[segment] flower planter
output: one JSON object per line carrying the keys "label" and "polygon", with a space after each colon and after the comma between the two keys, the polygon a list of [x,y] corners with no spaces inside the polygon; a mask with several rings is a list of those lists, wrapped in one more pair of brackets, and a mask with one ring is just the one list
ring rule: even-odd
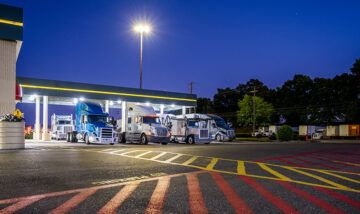
{"label": "flower planter", "polygon": [[24,129],[25,123],[23,122],[0,122],[0,149],[23,149],[25,148],[25,144]]}

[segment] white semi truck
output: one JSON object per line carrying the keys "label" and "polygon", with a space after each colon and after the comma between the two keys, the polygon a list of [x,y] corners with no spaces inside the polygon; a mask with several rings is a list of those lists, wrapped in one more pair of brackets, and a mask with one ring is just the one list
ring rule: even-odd
{"label": "white semi truck", "polygon": [[117,121],[118,126],[119,138],[120,143],[130,142],[134,142],[142,144],[148,144],[148,142],[160,143],[166,145],[170,140],[170,134],[167,128],[161,123],[160,118],[156,114],[155,110],[151,106],[131,105],[128,108],[128,118],[121,118],[126,120],[127,124],[125,129],[120,126],[121,121]]}
{"label": "white semi truck", "polygon": [[75,131],[74,130],[74,125],[73,116],[71,115],[59,115],[53,114],[51,117],[51,139],[56,140],[62,140],[66,139],[68,131],[69,132]]}
{"label": "white semi truck", "polygon": [[171,132],[171,141],[176,142],[185,142],[188,144],[208,144],[211,142],[210,131],[210,118],[205,118],[198,114],[188,114],[182,115],[174,116],[170,118],[171,123],[166,126],[170,128]]}

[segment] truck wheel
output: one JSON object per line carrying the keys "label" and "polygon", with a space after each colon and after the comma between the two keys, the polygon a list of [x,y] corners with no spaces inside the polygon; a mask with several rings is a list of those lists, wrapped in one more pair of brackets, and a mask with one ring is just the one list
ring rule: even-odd
{"label": "truck wheel", "polygon": [[141,135],[140,144],[144,144],[144,145],[148,144],[148,141],[145,134],[143,134]]}
{"label": "truck wheel", "polygon": [[163,145],[167,145],[169,143],[165,142],[160,143]]}
{"label": "truck wheel", "polygon": [[187,140],[187,143],[192,144],[196,143],[195,142],[194,137],[193,136],[189,136]]}
{"label": "truck wheel", "polygon": [[125,133],[123,133],[119,135],[119,139],[118,142],[121,143],[126,143]]}
{"label": "truck wheel", "polygon": [[215,138],[217,140],[215,141],[221,142],[221,135],[219,134],[217,134]]}
{"label": "truck wheel", "polygon": [[85,134],[85,143],[89,145],[90,143],[89,139],[89,135],[87,134]]}
{"label": "truck wheel", "polygon": [[71,140],[70,141],[74,143],[78,142],[77,141],[77,137],[76,139],[77,132],[75,131],[74,130],[71,134],[71,139],[70,137]]}
{"label": "truck wheel", "polygon": [[110,143],[110,145],[114,145],[114,143]]}

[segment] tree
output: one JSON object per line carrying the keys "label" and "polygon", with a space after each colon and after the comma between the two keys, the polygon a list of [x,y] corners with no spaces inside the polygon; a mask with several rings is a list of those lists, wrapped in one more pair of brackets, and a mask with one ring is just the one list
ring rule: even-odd
{"label": "tree", "polygon": [[255,124],[262,125],[266,125],[270,122],[270,118],[274,110],[273,105],[270,103],[266,102],[263,98],[255,96],[255,97],[249,95],[245,95],[243,99],[238,102],[239,111],[237,111],[237,122],[243,126],[248,126],[252,124],[253,124],[253,101],[255,101],[255,110],[256,108],[255,115]]}

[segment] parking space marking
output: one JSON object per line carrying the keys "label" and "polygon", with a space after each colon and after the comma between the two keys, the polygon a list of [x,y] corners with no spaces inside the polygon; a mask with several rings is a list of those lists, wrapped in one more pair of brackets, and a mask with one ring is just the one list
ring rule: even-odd
{"label": "parking space marking", "polygon": [[159,179],[156,187],[152,195],[147,208],[145,211],[145,214],[161,214],[164,204],[165,199],[170,183],[170,178],[168,177],[163,177]]}
{"label": "parking space marking", "polygon": [[265,164],[263,163],[258,163],[259,166],[266,171],[282,180],[289,181],[293,180],[284,175],[274,170]]}
{"label": "parking space marking", "polygon": [[50,214],[64,214],[68,212],[74,208],[90,196],[94,194],[97,190],[98,189],[88,189],[88,190],[80,192],[67,201],[50,212]]}
{"label": "parking space marking", "polygon": [[169,163],[173,161],[182,156],[184,156],[182,154],[178,154],[174,156],[163,162],[165,163]]}
{"label": "parking space marking", "polygon": [[237,173],[240,175],[246,175],[245,162],[243,161],[238,160],[237,163]]}
{"label": "parking space marking", "polygon": [[334,160],[333,161],[333,162],[338,163],[342,163],[347,165],[360,167],[360,164],[353,163],[340,161]]}
{"label": "parking space marking", "polygon": [[167,153],[165,152],[161,152],[161,153],[157,155],[150,159],[151,160],[156,160],[161,157],[165,155]]}
{"label": "parking space marking", "polygon": [[300,196],[322,208],[324,210],[330,213],[335,213],[339,214],[344,213],[343,211],[333,206],[329,203],[314,196],[286,182],[278,181],[278,182],[281,186],[294,193]]}
{"label": "parking space marking", "polygon": [[214,168],[216,164],[219,160],[218,158],[212,158],[210,163],[207,165],[206,170],[210,170],[209,171],[213,170],[213,168]]}
{"label": "parking space marking", "polygon": [[[238,182],[230,182],[220,173],[210,172],[201,170],[193,172],[168,175],[136,181],[127,182],[82,188],[58,192],[53,192],[16,198],[0,200],[0,205],[6,205],[8,206],[0,210],[0,214],[7,214],[26,210],[22,210],[32,205],[40,205],[35,203],[47,199],[51,206],[53,200],[57,201],[59,196],[68,196],[71,198],[56,207],[51,213],[67,213],[73,211],[85,201],[96,201],[95,195],[98,198],[103,196],[104,192],[100,194],[99,190],[114,188],[119,188],[104,204],[97,212],[99,214],[113,214],[119,212],[119,208],[128,200],[139,186],[141,184],[148,188],[150,185],[152,193],[147,199],[143,199],[149,201],[144,213],[162,213],[167,197],[167,193],[171,185],[183,185],[187,186],[187,202],[182,200],[170,202],[174,203],[188,203],[190,213],[197,214],[206,214],[214,211],[205,206],[209,203],[209,196],[204,197],[204,189],[201,188],[200,183],[206,181],[200,174],[210,174],[214,183],[218,188],[219,193],[224,195],[225,203],[227,202],[233,208],[235,213],[253,213],[252,208],[246,203],[250,200],[243,200],[241,196],[242,192],[238,193],[235,188],[238,185],[245,185],[259,195],[259,199],[268,201],[270,206],[276,208],[285,213],[297,213],[303,211],[301,207],[297,207],[289,202],[285,196],[281,194],[278,195],[278,191],[285,191],[292,192],[296,198],[302,199],[309,203],[311,209],[313,205],[320,207],[321,211],[332,213],[344,213],[344,207],[340,206],[336,203],[331,203],[323,199],[312,193],[315,190],[326,194],[330,201],[337,199],[355,208],[360,209],[360,205],[357,200],[337,192],[324,188],[314,187],[309,194],[307,187],[304,191],[301,186],[296,186],[286,181],[278,180],[280,189],[265,188],[267,187],[252,177],[241,175],[236,178]],[[171,179],[180,177],[181,176],[186,179],[187,184],[180,184],[172,183]],[[154,187],[147,182],[155,180],[158,184]],[[36,207],[30,207],[36,211],[43,211]],[[132,203],[135,198],[131,198],[128,202]],[[219,198],[214,199],[219,201]]]}
{"label": "parking space marking", "polygon": [[[134,152],[151,152],[158,154],[154,151],[146,150],[131,150],[123,153],[115,154],[116,155],[143,160],[148,160],[168,164],[184,166],[214,172],[239,175],[245,175],[251,177],[272,180],[281,180],[304,185],[335,189],[353,192],[360,192],[360,189],[355,189],[338,183],[327,178],[307,172],[308,170],[338,178],[348,181],[358,183],[360,182],[356,179],[347,177],[346,175],[351,175],[360,176],[360,173],[339,171],[332,170],[301,167],[258,162],[252,161],[246,161],[222,158],[201,156],[195,156],[187,154],[168,152],[163,152],[153,157],[147,157],[141,156],[139,157],[127,155]],[[323,183],[314,183],[303,180],[305,178],[295,178],[286,176],[274,169],[275,166],[285,170],[301,174],[301,175],[315,179]],[[218,162],[227,161],[237,163],[237,168],[233,170],[226,169],[228,170],[215,169],[214,167]],[[264,172],[272,174],[269,176],[254,174],[249,174],[246,169],[246,167],[250,168],[252,164],[258,165]],[[207,160],[206,161],[210,160],[210,162],[206,167],[196,165],[195,159]],[[182,163],[172,162],[180,156],[187,156],[190,158]],[[160,160],[158,159],[165,155],[173,155],[166,160]],[[245,163],[250,164],[247,167]]]}
{"label": "parking space marking", "polygon": [[145,152],[140,154],[134,157],[137,158],[142,157],[143,156],[152,152],[153,151],[147,151]]}
{"label": "parking space marking", "polygon": [[118,209],[122,204],[132,193],[138,186],[139,184],[139,182],[134,182],[134,183],[126,185],[105,205],[96,213],[99,214],[114,214],[116,213]]}
{"label": "parking space marking", "polygon": [[181,164],[184,165],[188,166],[198,158],[197,156],[192,156],[191,158],[186,161]]}

